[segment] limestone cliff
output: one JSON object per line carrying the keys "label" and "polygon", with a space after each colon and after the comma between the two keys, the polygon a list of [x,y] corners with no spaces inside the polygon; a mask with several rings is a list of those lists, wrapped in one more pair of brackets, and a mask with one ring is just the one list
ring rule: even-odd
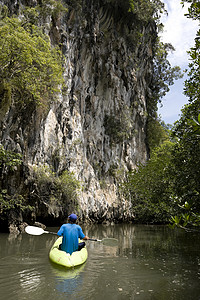
{"label": "limestone cliff", "polygon": [[[112,5],[112,1],[94,0],[80,1],[64,1],[69,11],[56,21],[49,15],[42,21],[45,26],[46,33],[50,36],[52,43],[60,43],[65,60],[64,73],[66,88],[52,104],[47,108],[31,106],[16,113],[16,105],[12,105],[6,113],[1,123],[0,141],[5,148],[22,154],[23,164],[17,172],[3,179],[3,188],[7,188],[10,194],[22,194],[35,206],[34,211],[27,216],[22,214],[20,218],[28,221],[31,214],[32,220],[38,219],[50,224],[52,220],[57,220],[75,209],[82,220],[89,219],[101,222],[108,220],[120,221],[133,219],[134,213],[131,209],[131,203],[124,199],[120,192],[119,186],[124,179],[127,171],[135,168],[137,163],[146,161],[148,154],[148,146],[146,138],[147,102],[151,92],[149,86],[152,76],[152,49],[156,31],[154,22],[143,23],[133,19],[131,25],[127,22],[117,7]],[[81,183],[82,188],[78,194],[78,203],[72,205],[69,200],[64,206],[51,199],[46,195],[44,200],[36,194],[37,188],[33,178],[34,167],[41,165],[50,167],[56,174],[60,174],[65,170],[72,172]],[[13,3],[9,0],[0,2],[8,5],[11,12],[19,11],[22,5],[34,6],[41,1],[21,1],[17,0]],[[17,219],[13,211],[10,216]]]}

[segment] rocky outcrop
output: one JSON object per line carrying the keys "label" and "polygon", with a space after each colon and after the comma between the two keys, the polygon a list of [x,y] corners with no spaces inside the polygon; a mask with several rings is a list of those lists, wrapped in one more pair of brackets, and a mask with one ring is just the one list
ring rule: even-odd
{"label": "rocky outcrop", "polygon": [[[152,46],[156,33],[154,23],[140,24],[137,20],[133,20],[132,26],[122,20],[119,12],[115,10],[105,1],[98,0],[94,1],[83,1],[78,11],[67,0],[68,12],[54,25],[50,17],[46,19],[46,31],[50,36],[53,43],[62,41],[62,49],[65,59],[64,74],[66,88],[52,104],[48,110],[41,107],[32,107],[16,115],[15,106],[12,106],[6,114],[1,125],[0,139],[6,149],[15,150],[23,155],[23,164],[18,178],[19,184],[13,187],[12,193],[23,193],[35,206],[33,219],[46,220],[51,224],[51,218],[57,219],[71,212],[72,208],[70,203],[66,203],[65,207],[54,204],[50,200],[45,202],[41,199],[37,199],[32,177],[34,166],[45,165],[50,166],[56,174],[60,174],[66,169],[74,173],[76,179],[81,182],[82,189],[78,194],[78,206],[72,207],[80,216],[81,220],[90,219],[101,222],[113,220],[122,221],[133,219],[134,213],[131,209],[131,203],[123,198],[119,186],[123,181],[128,170],[134,169],[139,162],[145,162],[148,156],[148,147],[146,139],[147,100],[151,91],[148,87],[151,80],[152,66]],[[37,1],[14,1],[18,3],[33,5]],[[3,1],[9,3],[11,7],[11,1]]]}

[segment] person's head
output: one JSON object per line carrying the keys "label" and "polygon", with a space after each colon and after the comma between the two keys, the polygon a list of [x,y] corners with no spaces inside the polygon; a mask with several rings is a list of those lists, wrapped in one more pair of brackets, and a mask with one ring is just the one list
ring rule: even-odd
{"label": "person's head", "polygon": [[68,216],[68,218],[71,224],[72,223],[76,223],[77,217],[77,215],[76,214],[72,214]]}

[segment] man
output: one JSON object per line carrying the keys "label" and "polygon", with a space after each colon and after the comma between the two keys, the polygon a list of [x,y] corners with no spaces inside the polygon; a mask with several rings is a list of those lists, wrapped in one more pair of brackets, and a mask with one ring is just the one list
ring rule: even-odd
{"label": "man", "polygon": [[85,245],[85,243],[83,242],[79,244],[78,241],[79,238],[84,240],[88,240],[90,238],[83,234],[83,232],[80,226],[76,224],[77,217],[76,214],[72,214],[68,217],[69,221],[67,224],[64,224],[62,225],[57,233],[58,236],[63,236],[62,243],[60,247],[60,250],[65,251],[65,252],[70,254],[70,255],[75,251],[81,250]]}

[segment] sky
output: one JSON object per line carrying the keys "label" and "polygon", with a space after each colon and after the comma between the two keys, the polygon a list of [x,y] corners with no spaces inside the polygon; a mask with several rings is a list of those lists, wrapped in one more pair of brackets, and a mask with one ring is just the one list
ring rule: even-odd
{"label": "sky", "polygon": [[[176,65],[180,66],[182,71],[187,69],[189,61],[189,56],[187,52],[190,48],[194,46],[194,40],[198,27],[198,22],[187,18],[184,14],[187,13],[187,7],[182,8],[182,6],[180,3],[181,0],[164,0],[165,6],[168,12],[168,15],[163,16],[161,20],[164,25],[164,29],[160,39],[164,42],[169,42],[174,46],[175,50],[172,54],[169,54],[168,59],[173,67]],[[188,76],[186,74],[182,79],[176,80],[173,86],[170,87],[170,90],[162,100],[163,107],[159,106],[158,113],[166,124],[172,124],[179,119],[183,106],[188,103],[188,98],[183,94],[184,82]]]}

